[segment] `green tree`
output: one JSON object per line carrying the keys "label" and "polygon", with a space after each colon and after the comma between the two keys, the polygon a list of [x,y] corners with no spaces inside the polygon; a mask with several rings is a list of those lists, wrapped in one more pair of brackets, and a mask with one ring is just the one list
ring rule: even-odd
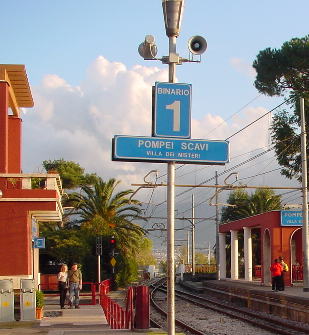
{"label": "green tree", "polygon": [[287,90],[291,90],[300,94],[304,94],[309,92],[309,34],[303,38],[296,38],[284,43],[280,49],[275,49],[267,48],[259,52],[256,59],[253,64],[257,74],[255,82],[255,87],[262,93],[269,95],[269,96],[280,95]]}
{"label": "green tree", "polygon": [[140,240],[136,257],[137,264],[140,266],[152,265],[156,265],[157,263],[156,259],[153,255],[152,252],[153,244],[151,240],[145,237]]}
{"label": "green tree", "polygon": [[[303,38],[296,38],[284,43],[280,49],[274,49],[268,48],[259,52],[253,65],[257,73],[255,83],[255,87],[262,93],[270,96],[281,95],[285,93],[289,93],[288,110],[284,109],[275,114],[273,121],[272,132],[272,140],[274,144],[278,162],[282,168],[281,173],[289,178],[296,177],[299,181],[301,177],[300,133],[300,123],[299,97],[305,98],[305,118],[308,119],[309,107],[309,34]],[[307,149],[309,146],[309,141],[307,138]]]}
{"label": "green tree", "polygon": [[242,189],[237,189],[229,194],[229,196],[227,200],[227,203],[232,206],[227,206],[222,208],[221,219],[222,222],[232,221],[237,220],[241,218],[243,218],[243,214],[239,212],[239,210],[237,209],[244,207],[249,201],[249,196],[245,189],[241,188]]}
{"label": "green tree", "polygon": [[281,199],[281,195],[276,195],[274,191],[270,189],[258,189],[252,194],[249,196],[245,190],[235,190],[230,196],[227,201],[228,204],[234,205],[234,207],[224,207],[222,210],[222,217],[221,221],[224,222],[235,220],[259,214],[264,213],[269,211],[282,209]]}
{"label": "green tree", "polygon": [[84,169],[79,164],[72,161],[66,161],[62,158],[57,160],[47,160],[43,161],[43,166],[47,172],[56,172],[59,174],[62,181],[62,185],[64,189],[73,189],[85,184],[90,185],[94,182],[97,177],[96,174],[85,174]]}
{"label": "green tree", "polygon": [[51,257],[56,259],[60,262],[69,263],[77,262],[81,263],[86,255],[90,253],[91,248],[88,243],[79,229],[70,229],[44,222],[45,223],[40,223],[40,232],[46,239],[46,250],[44,250],[44,254],[46,251]]}
{"label": "green tree", "polygon": [[130,200],[129,196],[134,192],[131,190],[126,190],[115,193],[116,189],[120,182],[114,179],[111,179],[105,182],[98,176],[92,186],[82,185],[80,193],[75,192],[69,195],[68,203],[76,209],[70,214],[80,218],[76,221],[79,224],[84,235],[93,240],[94,237],[99,235],[104,236],[114,236],[117,242],[117,249],[120,253],[118,257],[121,261],[117,260],[116,271],[118,270],[119,283],[123,283],[126,277],[128,282],[133,278],[137,277],[137,267],[136,256],[141,241],[145,235],[145,231],[138,225],[133,222],[141,218],[141,203],[137,200]]}

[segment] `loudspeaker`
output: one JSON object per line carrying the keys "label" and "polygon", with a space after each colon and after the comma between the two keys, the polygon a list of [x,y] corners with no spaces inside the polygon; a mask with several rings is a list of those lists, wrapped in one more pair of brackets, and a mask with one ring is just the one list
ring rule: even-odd
{"label": "loudspeaker", "polygon": [[200,55],[205,52],[205,51],[207,48],[207,43],[205,39],[203,37],[199,36],[194,36],[189,39],[188,44],[189,51],[193,54]]}
{"label": "loudspeaker", "polygon": [[156,46],[154,37],[151,35],[146,35],[144,42],[139,45],[138,50],[139,53],[141,57],[142,57],[145,59],[153,59],[156,57],[157,51],[157,46]]}

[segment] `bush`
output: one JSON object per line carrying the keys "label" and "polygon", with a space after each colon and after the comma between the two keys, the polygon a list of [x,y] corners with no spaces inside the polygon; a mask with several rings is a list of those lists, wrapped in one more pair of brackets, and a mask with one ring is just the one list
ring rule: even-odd
{"label": "bush", "polygon": [[44,298],[44,293],[42,291],[38,290],[36,290],[36,306],[37,308],[41,308],[44,307],[45,303]]}

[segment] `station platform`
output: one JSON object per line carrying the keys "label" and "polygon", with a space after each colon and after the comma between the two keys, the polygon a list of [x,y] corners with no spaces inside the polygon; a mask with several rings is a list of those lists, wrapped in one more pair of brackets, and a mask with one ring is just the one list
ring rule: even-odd
{"label": "station platform", "polygon": [[[267,285],[262,285],[260,281],[254,281],[250,282],[242,280],[231,280],[228,279],[224,280],[210,280],[204,281],[206,280],[198,281],[185,281],[184,284],[192,287],[192,289],[201,290],[204,286],[219,285],[226,286],[241,287],[268,292],[272,292],[271,287]],[[286,286],[284,291],[280,291],[273,294],[293,296],[297,297],[301,297],[309,299],[309,292],[304,292],[302,284],[295,284],[292,286]]]}
{"label": "station platform", "polygon": [[250,282],[238,280],[237,281],[229,280],[205,280],[203,281],[185,281],[181,283],[181,285],[193,291],[194,291],[223,300],[230,302],[238,306],[250,308],[250,309],[276,315],[287,319],[300,322],[309,323],[309,292],[304,292],[301,285],[289,287],[285,287],[285,291],[273,292],[270,286],[262,286],[260,282]]}
{"label": "station platform", "polygon": [[[44,306],[44,316],[42,320],[34,321],[19,321],[3,323],[0,323],[0,335],[45,335],[116,335],[114,333],[128,335],[136,334],[137,333],[129,330],[112,330],[107,323],[104,313],[100,305],[81,305],[79,309],[62,309],[54,303],[60,298],[57,298]],[[151,330],[147,331],[138,331],[139,335],[151,334],[153,335],[157,332]]]}

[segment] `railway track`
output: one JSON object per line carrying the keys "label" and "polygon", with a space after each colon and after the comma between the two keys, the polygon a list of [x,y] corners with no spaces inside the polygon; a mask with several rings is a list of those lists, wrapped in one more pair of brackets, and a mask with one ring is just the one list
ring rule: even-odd
{"label": "railway track", "polygon": [[[163,317],[164,321],[161,320],[160,322],[151,318],[150,322],[152,327],[159,328],[166,328],[166,325],[167,315],[166,311],[159,306],[156,302],[156,300],[154,297],[154,295],[159,288],[159,285],[158,287],[154,287],[150,295],[151,304],[159,314]],[[207,334],[189,325],[184,322],[177,319],[175,319],[175,324],[178,330],[183,331],[187,333],[198,335],[207,335]]]}
{"label": "railway track", "polygon": [[[222,301],[219,301],[213,298],[207,298],[184,291],[185,290],[175,289],[175,297],[181,301],[185,301],[205,309],[210,309],[214,311],[228,316],[229,317],[243,321],[261,329],[277,334],[288,335],[304,335],[309,333],[309,326],[303,325],[296,322],[290,321],[273,316],[243,308],[233,306]],[[155,284],[151,294],[151,302],[156,310],[162,315],[167,314],[155,301],[154,295],[158,292],[162,292],[166,294],[166,288],[163,287],[163,282]],[[175,320],[175,324],[185,330],[195,334],[210,334],[209,332],[203,333],[199,329],[195,329],[180,320]]]}

